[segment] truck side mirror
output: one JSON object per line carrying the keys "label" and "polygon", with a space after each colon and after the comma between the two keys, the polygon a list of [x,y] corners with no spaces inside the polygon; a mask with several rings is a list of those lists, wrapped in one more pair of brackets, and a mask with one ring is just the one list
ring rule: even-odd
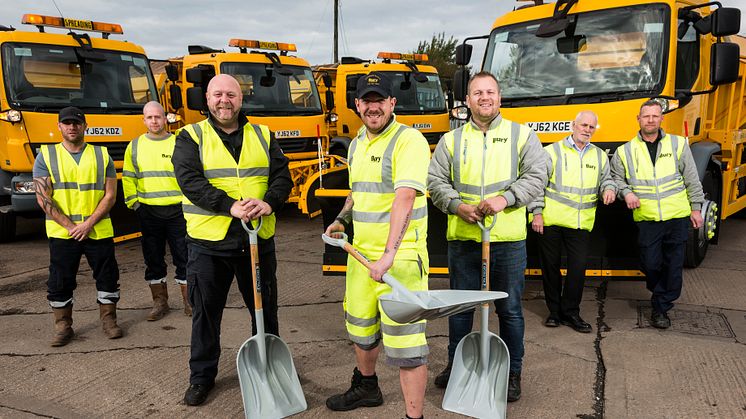
{"label": "truck side mirror", "polygon": [[456,46],[455,58],[456,64],[462,66],[468,65],[471,59],[473,47],[471,44],[461,44]]}
{"label": "truck side mirror", "polygon": [[330,111],[335,108],[334,97],[333,91],[331,89],[327,89],[325,93],[325,99],[327,110]]}
{"label": "truck side mirror", "polygon": [[195,85],[186,89],[187,105],[189,109],[201,111],[207,111],[205,96],[206,88],[209,82],[215,75],[215,70],[213,66],[201,64],[197,66],[186,70],[186,81]]}
{"label": "truck side mirror", "polygon": [[726,42],[721,43],[714,43],[711,48],[710,84],[714,86],[732,83],[738,79],[740,51],[738,44]]}
{"label": "truck side mirror", "polygon": [[561,37],[556,40],[556,44],[558,52],[562,54],[575,54],[580,52],[582,48],[586,45],[586,37],[583,35],[576,35],[569,37]]}
{"label": "truck side mirror", "polygon": [[183,107],[182,98],[182,92],[180,86],[172,83],[169,87],[170,106],[175,112]]}
{"label": "truck side mirror", "polygon": [[174,82],[178,81],[179,77],[178,70],[176,66],[172,64],[169,64],[165,66],[165,71],[167,75],[169,81]]}
{"label": "truck side mirror", "polygon": [[191,87],[187,89],[187,107],[192,110],[205,111],[207,110],[205,94],[201,87]]}
{"label": "truck side mirror", "polygon": [[326,73],[325,72],[322,76],[322,81],[325,87],[328,89],[332,87],[332,79],[330,74]]}
{"label": "truck side mirror", "polygon": [[711,16],[712,22],[712,35],[718,37],[738,34],[740,30],[741,11],[737,8],[730,8],[722,7],[715,10]]}
{"label": "truck side mirror", "polygon": [[453,86],[453,93],[454,99],[461,102],[465,101],[466,96],[468,87],[469,71],[464,68],[460,68],[454,73]]}

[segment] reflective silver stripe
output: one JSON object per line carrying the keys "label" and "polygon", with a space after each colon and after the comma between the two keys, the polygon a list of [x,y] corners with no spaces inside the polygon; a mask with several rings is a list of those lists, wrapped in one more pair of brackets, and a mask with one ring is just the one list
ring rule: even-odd
{"label": "reflective silver stripe", "polygon": [[546,197],[575,209],[581,210],[586,209],[594,208],[596,205],[595,200],[594,202],[580,203],[572,200],[566,197],[554,192],[550,190],[546,190],[545,195]]}
{"label": "reflective silver stripe", "polygon": [[125,202],[128,202],[129,201],[137,198],[137,193],[136,195],[132,195],[125,197]]}
{"label": "reflective silver stripe", "polygon": [[597,190],[600,185],[603,171],[602,164],[602,152],[600,148],[596,148],[597,154],[597,177],[596,188]]}
{"label": "reflective silver stripe", "polygon": [[104,304],[116,304],[121,296],[119,291],[114,292],[98,291],[97,295],[97,299],[99,303]]}
{"label": "reflective silver stripe", "polygon": [[249,168],[239,169],[238,173],[240,178],[248,177],[269,176],[269,167],[259,167],[257,168]]}
{"label": "reflective silver stripe", "polygon": [[[388,223],[390,219],[390,212],[366,212],[356,211],[353,206],[353,221],[371,223]],[[410,220],[416,220],[425,218],[427,215],[427,207],[420,207],[412,210]]]}
{"label": "reflective silver stripe", "polygon": [[358,336],[354,335],[348,333],[349,339],[353,342],[359,345],[365,346],[369,346],[374,344],[381,338],[380,331],[377,331],[374,335],[363,337]]}
{"label": "reflective silver stripe", "polygon": [[429,349],[427,345],[423,345],[409,348],[393,348],[389,346],[385,346],[385,352],[388,357],[402,359],[421,357],[426,355],[429,353]]}
{"label": "reflective silver stripe", "polygon": [[[95,184],[94,189],[103,191],[104,189],[106,173],[105,172],[106,169],[104,165],[103,148],[99,146],[94,146],[97,168],[97,175]],[[87,189],[83,189],[83,185],[81,185],[81,190],[89,190]]]}
{"label": "reflective silver stripe", "polygon": [[460,185],[461,181],[461,159],[462,155],[461,150],[461,145],[463,130],[466,125],[462,125],[462,126],[456,129],[453,134],[454,135],[453,158],[453,171],[454,185]]}
{"label": "reflective silver stripe", "polygon": [[[58,189],[58,185],[64,185],[64,183],[60,182],[60,178],[58,158],[56,151],[56,147],[52,145],[47,145],[47,153],[49,157],[48,168],[53,177],[54,184],[53,187]],[[77,183],[75,187],[77,189]]]}
{"label": "reflective silver stripe", "polygon": [[196,123],[191,125],[197,137],[198,149],[199,149],[200,161],[204,161],[203,156],[203,136],[202,129],[198,123]]}
{"label": "reflective silver stripe", "polygon": [[104,190],[103,185],[97,182],[97,183],[78,184],[78,189],[81,191],[99,190],[103,191]]}
{"label": "reflective silver stripe", "polygon": [[378,317],[372,318],[368,318],[366,319],[353,316],[349,312],[345,312],[345,320],[350,324],[359,327],[369,327],[377,324],[379,320]]}
{"label": "reflective silver stripe", "polygon": [[208,179],[235,177],[238,173],[238,177],[244,178],[244,177],[267,176],[269,175],[269,167],[259,167],[257,168],[253,168],[237,169],[231,168],[209,169],[204,171],[205,177]]}
{"label": "reflective silver stripe", "polygon": [[137,176],[138,175],[134,172],[126,170],[123,170],[122,174],[124,175],[122,176],[136,178]]}
{"label": "reflective silver stripe", "polygon": [[201,207],[191,204],[182,204],[183,213],[187,213],[191,214],[211,216],[226,215],[224,214],[220,214],[216,213],[206,210]]}
{"label": "reflective silver stripe", "polygon": [[636,173],[636,169],[635,164],[632,157],[632,141],[630,141],[624,145],[624,151],[625,153],[627,166],[629,174],[628,173],[629,178],[628,180],[630,183],[635,182],[637,178]]}
{"label": "reflective silver stripe", "polygon": [[220,168],[218,169],[210,169],[204,170],[204,174],[207,179],[221,178],[232,177],[237,177],[237,170],[234,168]]}
{"label": "reflective silver stripe", "polygon": [[549,181],[548,187],[558,192],[568,193],[582,195],[586,195],[595,194],[597,190],[597,187],[584,188],[580,188],[568,186],[559,185]]}
{"label": "reflective silver stripe", "polygon": [[172,190],[168,191],[146,192],[138,191],[137,195],[138,197],[147,199],[150,198],[175,197],[179,197],[182,196],[182,192],[177,190]]}
{"label": "reflective silver stripe", "polygon": [[630,180],[629,184],[632,186],[647,186],[654,187],[658,185],[673,181],[682,179],[680,173],[674,173],[674,174],[666,176],[662,178],[655,180],[643,180],[639,179],[633,180],[635,181]]}
{"label": "reflective silver stripe", "polygon": [[353,182],[351,190],[354,192],[379,193],[390,193],[394,192],[394,189],[388,185],[378,182]]}
{"label": "reflective silver stripe", "polygon": [[348,166],[352,168],[352,162],[355,151],[357,144],[357,143],[361,137],[359,136],[355,138],[351,141],[351,142],[348,149]]}
{"label": "reflective silver stripe", "polygon": [[[76,222],[81,222],[85,220],[86,219],[90,218],[90,215],[84,217],[83,215],[79,214],[65,214],[71,221]],[[108,214],[101,219],[102,220],[109,219],[110,217]],[[54,219],[46,215],[46,220],[52,220]]]}
{"label": "reflective silver stripe", "polygon": [[73,302],[73,298],[71,298],[65,301],[50,301],[48,302],[51,308],[63,308],[72,303]]}
{"label": "reflective silver stripe", "polygon": [[518,145],[520,133],[520,124],[516,122],[512,122],[511,131],[512,140],[511,155],[511,167],[510,178],[514,181],[518,178]]}
{"label": "reflective silver stripe", "polygon": [[641,199],[658,200],[658,201],[681,192],[686,190],[685,185],[679,184],[675,188],[665,191],[657,193],[659,194],[651,193],[636,193],[637,197]]}
{"label": "reflective silver stripe", "polygon": [[391,325],[382,323],[381,330],[384,335],[395,336],[405,336],[414,335],[426,332],[426,325],[425,321],[420,323],[411,324],[395,325]]}
{"label": "reflective silver stripe", "polygon": [[674,161],[674,168],[677,172],[678,170],[678,165],[679,157],[677,152],[678,150],[678,145],[679,137],[675,135],[669,135],[671,139],[672,149],[672,154]]}
{"label": "reflective silver stripe", "polygon": [[557,184],[562,185],[562,156],[561,147],[559,142],[553,144],[553,148],[555,149],[556,161],[554,173],[555,178]]}
{"label": "reflective silver stripe", "polygon": [[[515,181],[515,179],[511,179],[500,182],[485,185],[485,194],[490,194],[499,192],[503,191]],[[455,185],[459,185],[456,188],[458,192],[474,195],[481,195],[481,186],[459,183],[454,182]]]}
{"label": "reflective silver stripe", "polygon": [[265,139],[263,134],[259,125],[252,124],[252,126],[263,147],[265,152],[267,155],[269,161],[269,148],[268,139]]}
{"label": "reflective silver stripe", "polygon": [[139,165],[137,161],[138,153],[138,145],[140,137],[138,137],[133,140],[132,141],[132,145],[131,162],[133,166],[135,173],[135,177],[140,177],[140,170]]}
{"label": "reflective silver stripe", "polygon": [[58,182],[53,185],[54,189],[57,190],[71,189],[76,190],[78,189],[78,183],[76,182]]}
{"label": "reflective silver stripe", "polygon": [[174,178],[176,174],[172,171],[143,171],[141,172],[140,173],[140,178],[162,178],[160,177]]}

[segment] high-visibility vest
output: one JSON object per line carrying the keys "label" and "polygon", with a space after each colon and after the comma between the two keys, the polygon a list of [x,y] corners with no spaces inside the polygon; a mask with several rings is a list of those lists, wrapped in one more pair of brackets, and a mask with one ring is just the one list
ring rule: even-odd
{"label": "high-visibility vest", "polygon": [[[430,151],[427,142],[420,132],[403,124],[393,121],[386,130],[372,140],[367,140],[367,132],[364,126],[350,144],[348,158],[349,181],[353,202],[354,245],[364,254],[374,260],[380,259],[385,248],[389,232],[390,215],[395,196],[394,178],[398,167],[405,165],[420,165],[422,169],[421,179],[407,180],[409,184],[422,190],[426,188],[427,169],[430,157]],[[415,198],[409,224],[394,259],[421,260],[427,267],[427,201],[424,192]]]}
{"label": "high-visibility vest", "polygon": [[[41,154],[49,171],[52,184],[52,199],[59,210],[75,224],[80,224],[91,216],[105,195],[106,168],[110,161],[110,157],[107,150],[103,147],[90,144],[86,144],[78,163],[62,145],[62,142],[55,145],[46,145],[41,147]],[[95,224],[88,237],[95,240],[113,237],[113,227],[108,214]],[[71,237],[66,229],[47,215],[45,226],[49,238],[70,239]]]}
{"label": "high-visibility vest", "polygon": [[[238,163],[227,149],[217,133],[207,119],[184,128],[198,145],[205,177],[213,186],[226,192],[228,196],[236,200],[252,198],[263,199],[268,187],[269,167],[269,149],[270,133],[268,127],[261,125],[245,124],[243,128],[243,141]],[[183,202],[183,210],[186,221],[188,235],[193,238],[210,241],[219,241],[224,239],[233,218],[230,214],[216,213],[197,206],[184,197]],[[262,217],[262,226],[257,235],[265,239],[273,236],[275,232],[276,217],[274,213]]]}
{"label": "high-visibility vest", "polygon": [[[491,127],[485,134],[471,122],[445,134],[446,146],[452,157],[451,177],[454,186],[464,204],[477,205],[481,200],[504,194],[507,188],[519,178],[519,156],[528,139],[531,131],[529,127],[503,118],[496,127]],[[526,207],[509,207],[496,214],[497,219],[490,233],[490,242],[520,241],[526,238]],[[448,214],[447,240],[464,240],[481,241],[481,231],[478,225],[468,223],[455,214]]]}
{"label": "high-visibility vest", "polygon": [[617,151],[625,168],[626,179],[633,192],[640,200],[640,207],[633,210],[633,217],[635,221],[662,221],[690,216],[691,209],[682,175],[679,170],[678,166],[687,138],[665,134],[659,143],[657,160],[653,166],[647,146],[638,135],[625,144],[619,147]]}
{"label": "high-visibility vest", "polygon": [[579,152],[566,144],[565,139],[545,147],[554,168],[553,173],[545,190],[545,205],[543,212],[544,224],[548,226],[560,226],[575,229],[592,230],[595,220],[595,216],[602,171],[608,164],[608,158],[601,149],[592,144],[588,144],[581,160]]}
{"label": "high-visibility vest", "polygon": [[123,164],[123,175],[122,180],[125,203],[131,209],[136,202],[148,205],[163,206],[179,204],[182,202],[182,194],[174,174],[174,170],[171,158],[175,144],[175,136],[172,134],[162,140],[153,140],[144,134],[128,143]]}

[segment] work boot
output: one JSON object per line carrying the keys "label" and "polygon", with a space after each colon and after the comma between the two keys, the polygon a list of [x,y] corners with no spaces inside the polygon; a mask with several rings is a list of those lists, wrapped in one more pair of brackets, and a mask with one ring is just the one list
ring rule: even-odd
{"label": "work boot", "polygon": [[100,317],[103,331],[109,339],[115,339],[120,338],[124,335],[121,329],[117,324],[116,319],[116,304],[99,304],[100,310]]}
{"label": "work boot", "polygon": [[510,372],[509,375],[507,398],[507,402],[514,402],[520,399],[521,395],[521,376],[520,372]]}
{"label": "work boot", "polygon": [[156,284],[150,284],[150,288],[153,299],[153,307],[148,315],[147,320],[150,321],[156,321],[162,319],[169,311],[168,300],[167,283],[158,283]]}
{"label": "work boot", "polygon": [[188,298],[188,291],[187,284],[180,284],[181,292],[183,300],[184,306],[184,314],[189,317],[193,316],[192,315],[192,308]]}
{"label": "work boot", "polygon": [[55,335],[50,343],[52,347],[59,347],[68,344],[74,336],[74,332],[72,328],[72,313],[73,309],[71,304],[66,307],[60,308],[53,308],[53,312],[55,321]]}
{"label": "work boot", "polygon": [[671,325],[670,319],[666,313],[663,313],[653,310],[651,317],[650,323],[653,327],[661,329],[668,329]]}
{"label": "work boot", "polygon": [[355,409],[359,407],[371,407],[383,405],[383,399],[381,391],[378,385],[378,379],[376,375],[370,376],[363,376],[357,368],[355,368],[351,382],[351,387],[344,393],[332,396],[326,400],[326,404],[329,409],[336,411],[347,411]]}
{"label": "work boot", "polygon": [[435,386],[439,388],[446,388],[449,380],[452,368],[452,362],[449,362],[447,366],[437,375],[434,381]]}

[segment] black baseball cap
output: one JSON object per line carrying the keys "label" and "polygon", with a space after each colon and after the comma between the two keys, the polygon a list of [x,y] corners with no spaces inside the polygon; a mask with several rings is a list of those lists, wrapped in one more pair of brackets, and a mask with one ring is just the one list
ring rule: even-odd
{"label": "black baseball cap", "polygon": [[67,107],[62,109],[61,109],[59,113],[58,120],[60,122],[72,120],[81,123],[86,123],[85,115],[81,110],[76,107]]}
{"label": "black baseball cap", "polygon": [[392,84],[390,79],[382,73],[376,72],[372,72],[368,74],[361,76],[358,80],[356,88],[356,97],[361,98],[372,92],[379,93],[382,97],[387,98],[392,96]]}

